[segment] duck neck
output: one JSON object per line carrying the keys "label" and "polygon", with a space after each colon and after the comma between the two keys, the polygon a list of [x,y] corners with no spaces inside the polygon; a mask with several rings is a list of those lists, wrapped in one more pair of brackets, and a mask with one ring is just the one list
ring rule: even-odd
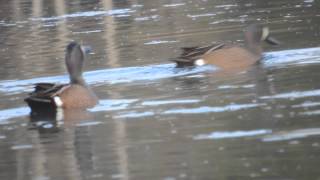
{"label": "duck neck", "polygon": [[261,44],[251,39],[247,39],[245,42],[245,45],[246,49],[247,49],[252,53],[256,55],[259,55],[259,57],[262,53],[262,49]]}
{"label": "duck neck", "polygon": [[73,54],[74,55],[70,57],[66,57],[66,63],[67,69],[69,73],[70,79],[70,83],[73,84],[85,85],[85,82],[82,76],[82,72],[83,60],[84,58],[82,54],[80,54],[82,56],[78,57],[77,55],[79,54]]}
{"label": "duck neck", "polygon": [[74,77],[70,76],[70,83],[72,84],[76,84],[84,86],[86,86],[85,80],[84,80],[82,76]]}

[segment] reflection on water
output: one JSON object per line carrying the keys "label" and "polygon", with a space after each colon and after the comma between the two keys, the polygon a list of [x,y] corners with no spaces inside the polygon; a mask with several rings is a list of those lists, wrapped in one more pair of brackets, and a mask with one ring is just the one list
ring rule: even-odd
{"label": "reflection on water", "polygon": [[[319,78],[320,58],[319,39],[319,0],[249,1],[178,1],[91,0],[73,1],[13,0],[0,3],[0,95],[2,102],[0,106],[0,179],[161,179],[165,180],[188,179],[315,179],[319,177],[319,121],[320,93]],[[262,62],[243,72],[224,74],[212,66],[183,69],[177,69],[167,60],[180,54],[180,47],[202,45],[217,41],[229,41],[242,42],[242,31],[245,26],[252,23],[268,24],[274,36],[283,42],[282,46],[266,48]],[[101,99],[96,107],[83,111],[30,112],[23,100],[32,89],[32,83],[45,82],[63,83],[68,81],[64,63],[64,48],[72,39],[92,46],[94,51],[86,63],[84,77]]]}

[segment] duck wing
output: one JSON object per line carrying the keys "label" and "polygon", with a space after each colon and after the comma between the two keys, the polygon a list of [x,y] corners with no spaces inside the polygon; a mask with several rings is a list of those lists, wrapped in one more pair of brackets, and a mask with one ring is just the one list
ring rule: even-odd
{"label": "duck wing", "polygon": [[49,106],[55,107],[55,104],[53,100],[53,97],[56,96],[61,93],[64,89],[68,87],[68,85],[66,84],[62,84],[44,83],[36,83],[35,86],[34,91],[29,94],[29,97],[28,97],[24,99],[28,104],[31,108],[31,109],[36,108],[46,108]]}
{"label": "duck wing", "polygon": [[185,47],[181,48],[182,50],[182,52],[180,56],[176,58],[171,59],[169,60],[177,63],[177,67],[181,67],[192,66],[194,65],[194,61],[201,58],[201,56],[212,52],[219,49],[223,48],[226,45],[222,43],[215,43],[217,44],[212,44],[207,46],[195,47]]}

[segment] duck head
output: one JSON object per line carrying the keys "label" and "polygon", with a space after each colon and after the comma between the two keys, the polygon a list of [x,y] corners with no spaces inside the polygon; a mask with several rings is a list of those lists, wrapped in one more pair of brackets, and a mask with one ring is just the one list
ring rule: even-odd
{"label": "duck head", "polygon": [[86,57],[86,54],[91,51],[91,48],[90,47],[81,45],[76,42],[72,42],[67,46],[66,51],[65,61],[67,69],[69,73],[70,79],[70,83],[73,84],[78,84],[85,85],[85,82],[82,76],[82,70],[84,61]]}
{"label": "duck head", "polygon": [[[251,25],[246,29],[244,34],[245,38],[245,44],[249,49],[258,51],[257,50],[258,47],[261,47],[261,42],[266,42],[271,45],[279,45],[280,43],[279,41],[274,38],[270,36],[270,32],[268,27],[261,25],[253,24],[255,25]],[[260,53],[259,51],[258,53]]]}

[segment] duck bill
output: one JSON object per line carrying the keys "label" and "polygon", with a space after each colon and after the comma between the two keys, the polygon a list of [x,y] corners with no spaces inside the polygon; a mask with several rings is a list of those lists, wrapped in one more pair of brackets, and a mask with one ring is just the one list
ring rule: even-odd
{"label": "duck bill", "polygon": [[268,36],[265,41],[268,43],[272,45],[277,45],[281,44],[278,40],[272,37]]}
{"label": "duck bill", "polygon": [[81,47],[83,52],[86,54],[89,54],[93,52],[92,47],[90,46],[86,46],[82,45]]}

